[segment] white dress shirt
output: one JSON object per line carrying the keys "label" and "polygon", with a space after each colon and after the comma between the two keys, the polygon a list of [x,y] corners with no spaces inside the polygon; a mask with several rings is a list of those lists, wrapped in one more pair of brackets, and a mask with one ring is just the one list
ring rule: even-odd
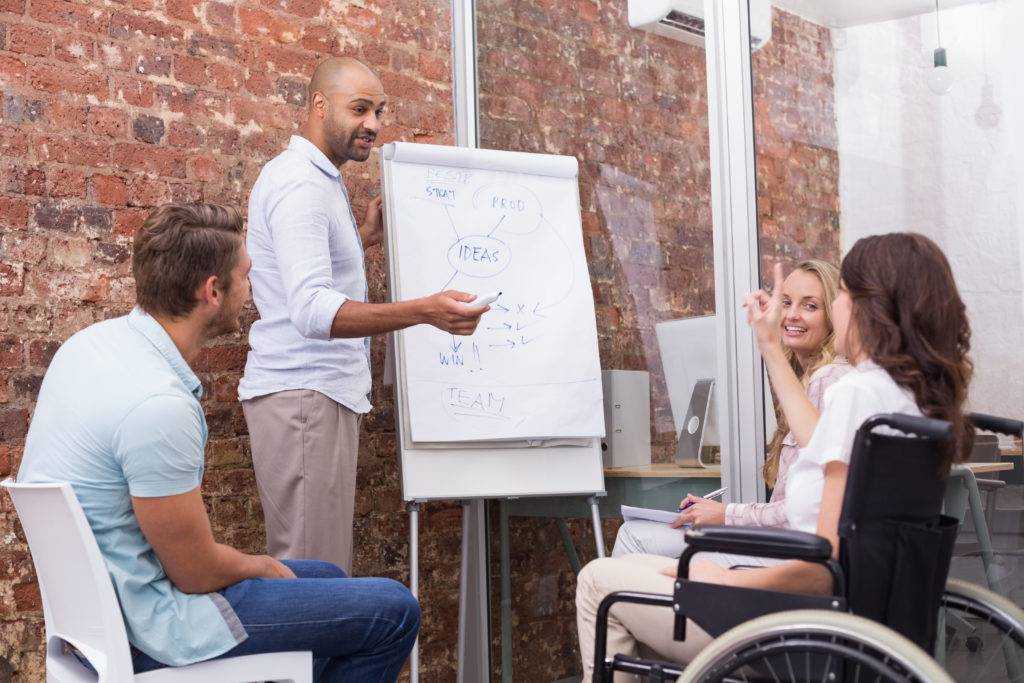
{"label": "white dress shirt", "polygon": [[[849,464],[855,434],[865,420],[877,414],[886,413],[900,413],[918,416],[922,415],[911,392],[895,383],[887,372],[872,361],[866,359],[825,391],[823,409],[811,438],[806,447],[800,450],[797,460],[790,469],[786,483],[785,507],[790,528],[811,533],[816,532],[823,490],[825,464],[835,461]],[[878,428],[879,433],[894,433],[890,428]]]}
{"label": "white dress shirt", "polygon": [[305,389],[318,391],[359,414],[370,411],[369,338],[330,339],[330,330],[337,311],[347,300],[367,301],[367,286],[362,243],[340,172],[316,146],[302,136],[293,135],[287,149],[264,166],[252,190],[249,201],[247,248],[253,263],[250,278],[254,302],[261,316],[250,329],[250,349],[239,389],[240,401],[286,390]]}

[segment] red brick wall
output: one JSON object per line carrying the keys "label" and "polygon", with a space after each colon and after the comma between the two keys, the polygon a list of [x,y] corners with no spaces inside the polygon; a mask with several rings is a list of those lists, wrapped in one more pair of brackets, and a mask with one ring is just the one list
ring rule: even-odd
{"label": "red brick wall", "polygon": [[[580,161],[580,195],[586,247],[596,303],[602,367],[651,371],[653,459],[669,462],[676,444],[654,329],[656,321],[714,313],[713,266],[705,54],[702,49],[628,28],[625,3],[593,0],[478,0],[478,40],[480,45],[481,141],[484,147],[573,155]],[[785,13],[775,12],[772,42],[754,55],[758,182],[763,259],[838,258],[838,182],[830,36],[827,30]],[[546,520],[511,519],[514,612],[517,634],[513,649],[515,680],[553,680],[578,672],[574,622],[574,579],[554,525]],[[584,561],[594,556],[594,541],[586,523],[581,521],[571,527]],[[609,549],[617,525],[607,524],[605,534]]]}
{"label": "red brick wall", "polygon": [[[281,150],[303,114],[306,82],[316,61],[329,53],[357,56],[379,72],[393,103],[383,138],[448,143],[452,140],[450,73],[450,17],[447,3],[406,0],[251,0],[237,3],[199,0],[0,0],[0,442],[0,478],[17,470],[33,402],[47,364],[63,340],[94,321],[125,313],[133,303],[130,257],[131,236],[152,206],[171,200],[205,200],[245,206],[249,189],[263,163]],[[264,548],[262,513],[254,487],[248,442],[235,391],[247,350],[245,334],[220,340],[203,354],[198,369],[207,391],[205,405],[211,435],[204,492],[218,539],[255,553]],[[377,412],[367,420],[360,458],[356,572],[406,579],[407,528],[396,472],[390,392],[376,389]],[[42,681],[43,627],[37,584],[9,498],[0,494],[0,655],[14,666],[17,681]],[[431,646],[423,664],[429,681],[450,678],[457,593],[457,511],[440,504],[427,509],[423,529],[425,563],[437,555],[445,559],[425,567],[423,601],[429,606],[423,644]],[[378,185],[376,158],[345,170],[358,216]],[[370,257],[371,297],[383,299],[383,262],[378,252]],[[379,378],[383,347],[378,344],[373,362]]]}

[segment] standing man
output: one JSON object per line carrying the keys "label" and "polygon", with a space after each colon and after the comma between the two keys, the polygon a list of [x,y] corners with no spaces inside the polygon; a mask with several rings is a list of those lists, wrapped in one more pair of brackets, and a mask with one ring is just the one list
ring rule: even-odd
{"label": "standing man", "polygon": [[346,161],[366,161],[380,128],[386,99],[381,82],[369,68],[352,58],[329,58],[316,67],[308,88],[308,119],[286,150],[265,165],[250,195],[247,244],[253,261],[251,278],[254,301],[261,317],[250,329],[250,350],[239,393],[251,437],[253,465],[266,521],[268,552],[278,559],[308,557],[330,561],[351,571],[352,533],[360,417],[371,409],[368,397],[371,386],[368,336],[425,323],[459,336],[472,334],[487,306],[467,306],[476,296],[450,290],[417,300],[380,304],[368,304],[364,249],[380,242],[382,236],[381,199],[371,200],[361,227],[356,223],[339,169]]}

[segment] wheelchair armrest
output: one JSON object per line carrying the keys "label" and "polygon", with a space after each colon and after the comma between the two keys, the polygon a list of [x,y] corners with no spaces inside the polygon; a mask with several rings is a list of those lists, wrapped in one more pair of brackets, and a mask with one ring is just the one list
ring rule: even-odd
{"label": "wheelchair armrest", "polygon": [[889,414],[879,414],[866,419],[857,432],[869,433],[879,426],[886,426],[904,433],[930,439],[943,440],[951,438],[952,434],[952,425],[946,421],[927,417],[896,413]]}
{"label": "wheelchair armrest", "polygon": [[970,422],[978,429],[1011,436],[1021,436],[1024,431],[1024,422],[1017,420],[978,413],[968,413],[967,417]]}
{"label": "wheelchair armrest", "polygon": [[749,556],[824,562],[831,558],[832,548],[828,540],[814,534],[787,529],[740,526],[703,526],[692,529],[685,534],[687,550],[681,557],[680,576],[686,579],[687,573],[683,573],[682,559],[687,558],[699,552],[718,552]]}

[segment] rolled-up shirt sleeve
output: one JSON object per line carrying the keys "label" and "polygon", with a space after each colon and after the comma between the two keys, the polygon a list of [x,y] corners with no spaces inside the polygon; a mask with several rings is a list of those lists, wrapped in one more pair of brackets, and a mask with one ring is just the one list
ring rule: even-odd
{"label": "rolled-up shirt sleeve", "polygon": [[330,339],[333,321],[339,309],[350,297],[334,289],[329,243],[330,224],[327,204],[330,200],[309,180],[297,178],[278,184],[268,202],[266,219],[272,236],[277,264],[284,290],[289,318],[300,334],[308,338],[324,340]]}

